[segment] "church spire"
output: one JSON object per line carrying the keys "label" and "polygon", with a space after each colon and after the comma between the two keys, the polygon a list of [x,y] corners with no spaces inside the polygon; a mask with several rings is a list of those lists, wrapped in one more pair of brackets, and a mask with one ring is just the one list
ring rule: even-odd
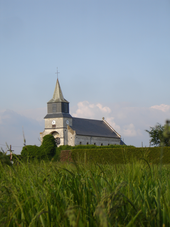
{"label": "church spire", "polygon": [[[64,98],[60,85],[58,78],[57,79],[53,95],[52,99],[48,102],[47,103],[47,116],[46,114],[45,118],[55,118],[64,117],[71,118],[71,115],[69,113],[69,102]],[[57,68],[57,74],[59,73]]]}
{"label": "church spire", "polygon": [[53,95],[53,98],[48,102],[69,102],[65,99],[64,98],[60,85],[58,78],[57,79],[57,80],[55,88]]}
{"label": "church spire", "polygon": [[57,80],[54,92],[53,97],[54,102],[59,102],[57,101],[61,102],[65,102],[65,100],[63,96],[63,95],[59,82],[58,77]]}

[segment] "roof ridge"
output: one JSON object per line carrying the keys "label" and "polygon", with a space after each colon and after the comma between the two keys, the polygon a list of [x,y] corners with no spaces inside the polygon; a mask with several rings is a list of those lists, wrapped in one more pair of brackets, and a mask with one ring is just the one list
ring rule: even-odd
{"label": "roof ridge", "polygon": [[100,121],[102,122],[102,120],[92,119],[86,118],[74,117],[72,118],[84,119],[82,120],[87,120]]}
{"label": "roof ridge", "polygon": [[102,119],[105,124],[113,131],[114,131],[119,138],[121,138],[121,136],[110,124],[106,121],[104,117]]}

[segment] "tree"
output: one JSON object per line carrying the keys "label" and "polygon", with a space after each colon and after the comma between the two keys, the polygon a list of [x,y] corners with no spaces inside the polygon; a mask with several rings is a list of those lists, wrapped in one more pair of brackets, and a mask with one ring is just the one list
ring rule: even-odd
{"label": "tree", "polygon": [[42,158],[47,158],[45,157],[52,158],[55,154],[57,145],[56,147],[55,137],[54,139],[53,135],[49,134],[47,136],[46,134],[43,138],[43,141],[41,147],[40,146],[41,150],[41,154]]}
{"label": "tree", "polygon": [[166,123],[163,127],[161,124],[157,123],[158,124],[154,127],[150,127],[151,131],[147,130],[145,131],[148,132],[150,136],[151,140],[150,141],[151,146],[162,146],[160,145],[170,146],[170,130],[169,121],[166,121]]}
{"label": "tree", "polygon": [[168,120],[167,119],[165,126],[164,124],[164,129],[163,134],[165,146],[170,146],[170,121]]}
{"label": "tree", "polygon": [[36,158],[40,160],[45,160],[50,159],[55,155],[56,151],[56,147],[55,138],[50,134],[49,134],[45,136],[44,135],[42,145],[39,147],[35,145],[28,145],[24,146],[21,152],[22,157],[28,157],[32,159]]}

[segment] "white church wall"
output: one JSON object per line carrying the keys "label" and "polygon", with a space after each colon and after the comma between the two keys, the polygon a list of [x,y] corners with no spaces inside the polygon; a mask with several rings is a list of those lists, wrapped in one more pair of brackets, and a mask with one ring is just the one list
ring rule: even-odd
{"label": "white church wall", "polygon": [[100,137],[84,136],[80,135],[76,135],[75,138],[75,145],[79,145],[80,144],[84,145],[91,144],[95,144],[97,146],[102,146],[100,145],[107,146],[111,144],[115,145],[119,145],[120,143],[120,138],[114,138]]}
{"label": "white church wall", "polygon": [[67,127],[67,125],[72,126],[72,118],[65,118],[64,117],[63,122],[64,127]]}
{"label": "white church wall", "polygon": [[67,144],[71,146],[75,146],[75,131],[73,130],[68,126],[67,127],[67,138],[68,136],[67,140]]}
{"label": "white church wall", "polygon": [[52,128],[52,121],[55,120],[56,124],[56,128],[63,127],[63,118],[49,118],[45,119],[45,129]]}

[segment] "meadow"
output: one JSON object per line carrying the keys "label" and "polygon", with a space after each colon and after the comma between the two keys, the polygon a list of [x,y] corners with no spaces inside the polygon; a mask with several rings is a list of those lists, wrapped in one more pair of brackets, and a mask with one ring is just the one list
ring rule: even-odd
{"label": "meadow", "polygon": [[12,166],[4,165],[0,164],[0,226],[11,227],[25,227],[29,226],[36,227],[42,226],[47,227],[59,226],[64,227],[71,226],[90,227],[97,226],[99,227],[124,226],[128,227],[133,226],[163,227],[170,226],[170,165],[156,164],[150,164],[146,159],[134,160],[130,163],[124,164],[105,165],[94,163],[89,163],[85,164],[76,162],[68,163],[63,163],[51,161],[20,161]]}

